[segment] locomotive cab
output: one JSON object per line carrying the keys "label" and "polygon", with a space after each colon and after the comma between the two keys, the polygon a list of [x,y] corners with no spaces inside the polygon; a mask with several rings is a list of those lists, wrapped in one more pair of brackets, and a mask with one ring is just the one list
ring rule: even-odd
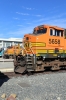
{"label": "locomotive cab", "polygon": [[48,45],[50,49],[51,46],[53,50],[54,46],[55,48],[62,49],[64,48],[64,29],[60,28],[56,26],[54,27],[49,27],[49,34],[48,38],[49,36],[48,41]]}

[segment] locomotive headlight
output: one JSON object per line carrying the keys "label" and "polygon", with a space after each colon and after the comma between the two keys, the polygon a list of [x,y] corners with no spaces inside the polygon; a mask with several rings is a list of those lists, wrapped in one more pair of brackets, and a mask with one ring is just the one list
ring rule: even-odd
{"label": "locomotive headlight", "polygon": [[29,40],[29,37],[26,37],[26,40]]}

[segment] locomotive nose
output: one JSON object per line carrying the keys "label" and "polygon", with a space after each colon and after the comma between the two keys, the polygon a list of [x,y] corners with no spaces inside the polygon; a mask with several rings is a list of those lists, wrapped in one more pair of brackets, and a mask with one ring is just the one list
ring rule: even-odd
{"label": "locomotive nose", "polygon": [[23,39],[23,42],[31,40],[30,39],[30,37],[26,35],[25,35]]}

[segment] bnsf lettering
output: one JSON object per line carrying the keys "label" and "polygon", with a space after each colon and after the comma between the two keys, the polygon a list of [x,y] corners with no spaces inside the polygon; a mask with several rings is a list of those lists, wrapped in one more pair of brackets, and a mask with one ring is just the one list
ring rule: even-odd
{"label": "bnsf lettering", "polygon": [[49,44],[60,44],[60,40],[58,39],[49,39]]}
{"label": "bnsf lettering", "polygon": [[24,45],[25,47],[29,47],[29,43],[25,43]]}

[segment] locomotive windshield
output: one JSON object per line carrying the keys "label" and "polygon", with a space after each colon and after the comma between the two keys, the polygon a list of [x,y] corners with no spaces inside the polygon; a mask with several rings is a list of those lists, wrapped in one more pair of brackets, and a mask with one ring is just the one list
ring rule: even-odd
{"label": "locomotive windshield", "polygon": [[39,28],[38,30],[34,30],[33,34],[45,34],[47,32],[47,28],[43,28],[41,29]]}

